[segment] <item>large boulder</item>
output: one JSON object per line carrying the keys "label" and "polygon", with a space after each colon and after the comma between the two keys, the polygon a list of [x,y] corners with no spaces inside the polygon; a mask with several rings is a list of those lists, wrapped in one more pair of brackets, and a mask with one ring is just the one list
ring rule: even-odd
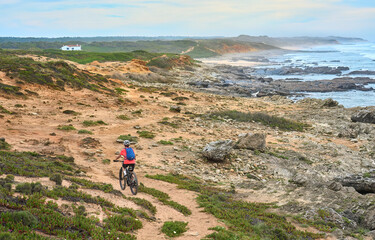
{"label": "large boulder", "polygon": [[352,187],[358,192],[362,194],[373,193],[375,193],[375,171],[372,172],[360,175],[353,175],[343,178],[339,179],[335,179],[337,180],[344,186],[348,187]]}
{"label": "large boulder", "polygon": [[351,116],[351,120],[354,122],[372,123],[375,124],[375,109],[364,109],[366,110],[361,110],[355,113]]}
{"label": "large boulder", "polygon": [[233,141],[231,140],[221,140],[219,141],[211,142],[205,146],[202,152],[203,157],[210,161],[218,162],[222,162],[226,160],[229,156],[233,148]]}
{"label": "large boulder", "polygon": [[235,145],[234,147],[238,149],[242,149],[259,150],[264,150],[266,147],[266,135],[262,133],[244,133],[246,134],[241,134],[239,135],[239,139]]}

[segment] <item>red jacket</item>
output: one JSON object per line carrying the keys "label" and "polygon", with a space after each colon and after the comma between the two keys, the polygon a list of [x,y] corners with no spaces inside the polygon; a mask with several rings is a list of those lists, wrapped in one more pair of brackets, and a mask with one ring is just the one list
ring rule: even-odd
{"label": "red jacket", "polygon": [[[135,164],[135,159],[133,160],[127,160],[126,153],[126,149],[124,149],[126,148],[122,149],[120,155],[122,155],[124,158],[124,164]],[[133,150],[134,152],[134,149]]]}

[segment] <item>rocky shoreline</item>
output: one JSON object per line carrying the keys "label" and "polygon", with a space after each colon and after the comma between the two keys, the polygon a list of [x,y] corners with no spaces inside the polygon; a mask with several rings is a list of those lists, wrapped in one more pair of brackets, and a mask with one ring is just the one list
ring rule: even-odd
{"label": "rocky shoreline", "polygon": [[[197,70],[195,74],[188,79],[187,84],[197,89],[212,93],[248,97],[258,97],[278,95],[287,96],[301,96],[305,92],[338,92],[354,90],[365,91],[375,91],[370,87],[366,87],[366,85],[375,83],[375,78],[365,77],[353,77],[343,76],[335,78],[331,80],[301,81],[297,79],[275,80],[269,77],[263,77],[264,74],[261,74],[258,69],[247,67],[224,65],[219,65],[212,67],[203,67]],[[349,70],[344,67],[340,68],[320,67],[296,68],[285,68],[279,69],[281,75],[286,73],[297,72],[302,75],[311,73],[330,74],[333,72],[340,73],[342,69]],[[265,72],[270,72],[276,70],[266,68]]]}

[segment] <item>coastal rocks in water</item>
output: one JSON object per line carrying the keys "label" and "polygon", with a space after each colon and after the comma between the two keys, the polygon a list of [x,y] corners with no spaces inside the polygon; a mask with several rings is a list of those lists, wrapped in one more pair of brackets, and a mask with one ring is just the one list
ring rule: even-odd
{"label": "coastal rocks in water", "polygon": [[221,140],[219,141],[211,142],[205,146],[202,152],[203,157],[210,161],[218,162],[222,162],[226,160],[229,156],[233,148],[233,141],[231,140]]}
{"label": "coastal rocks in water", "polygon": [[353,71],[348,74],[350,75],[375,75],[375,71],[363,70],[365,71]]}
{"label": "coastal rocks in water", "polygon": [[351,116],[351,120],[354,122],[372,123],[375,124],[375,109],[364,109],[366,110],[361,110],[355,113]]}
{"label": "coastal rocks in water", "polygon": [[338,180],[342,185],[348,187],[352,187],[358,192],[362,194],[373,193],[375,193],[375,171],[373,171],[373,172],[362,175],[354,175],[343,178]]}
{"label": "coastal rocks in water", "polygon": [[342,74],[342,71],[346,71],[350,69],[347,67],[334,67],[322,66],[320,67],[307,67],[303,68],[297,67],[284,67],[275,69],[275,68],[256,69],[255,73],[257,74],[264,75],[296,75],[317,74],[329,74],[338,75]]}
{"label": "coastal rocks in water", "polygon": [[266,147],[266,135],[262,133],[247,133],[239,135],[239,139],[235,145],[234,148],[241,149],[260,150],[264,150]]}

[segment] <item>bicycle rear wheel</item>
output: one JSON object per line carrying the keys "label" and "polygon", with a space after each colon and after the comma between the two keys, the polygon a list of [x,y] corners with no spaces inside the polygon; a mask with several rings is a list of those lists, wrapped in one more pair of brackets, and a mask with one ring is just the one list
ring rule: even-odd
{"label": "bicycle rear wheel", "polygon": [[126,186],[126,179],[124,175],[124,171],[122,167],[121,166],[119,173],[119,180],[120,186],[122,190],[125,190]]}
{"label": "bicycle rear wheel", "polygon": [[136,195],[138,190],[138,182],[136,174],[133,172],[130,173],[129,183],[130,189],[133,195]]}

